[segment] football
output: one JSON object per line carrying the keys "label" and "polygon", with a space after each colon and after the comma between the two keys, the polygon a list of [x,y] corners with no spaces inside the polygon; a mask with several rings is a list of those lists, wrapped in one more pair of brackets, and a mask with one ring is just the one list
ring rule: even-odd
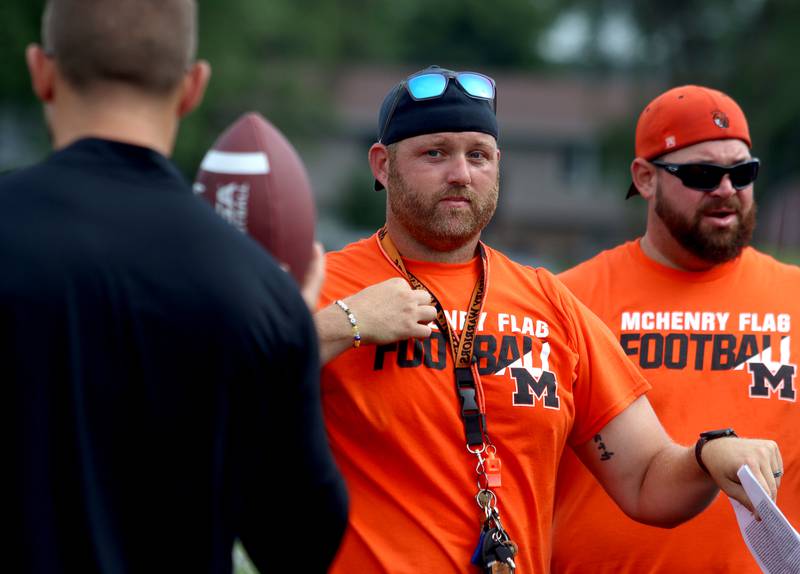
{"label": "football", "polygon": [[258,113],[250,112],[242,116],[223,132],[203,158],[193,187],[196,194],[210,202],[218,213],[241,231],[251,236],[285,266],[297,282],[301,285],[312,256],[316,216],[311,185],[304,165],[294,147],[278,129]]}

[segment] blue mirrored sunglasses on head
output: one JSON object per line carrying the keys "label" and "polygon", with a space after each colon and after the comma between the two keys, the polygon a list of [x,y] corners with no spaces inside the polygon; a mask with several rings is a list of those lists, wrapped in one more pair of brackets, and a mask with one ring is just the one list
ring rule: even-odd
{"label": "blue mirrored sunglasses on head", "polygon": [[[458,72],[434,68],[421,71],[410,76],[401,83],[413,100],[420,101],[442,97],[445,93],[450,79],[454,79],[464,93],[473,98],[491,101],[493,111],[496,113],[496,89],[494,80],[488,76],[475,72]],[[398,90],[397,95],[382,127],[379,141],[382,141],[387,128],[390,123],[402,91]]]}
{"label": "blue mirrored sunglasses on head", "polygon": [[491,101],[496,112],[495,91],[495,81],[485,75],[474,72],[453,72],[448,70],[434,71],[427,70],[411,76],[404,81],[405,87],[413,99],[419,101],[440,97],[445,93],[449,79],[455,79],[464,92],[471,97]]}

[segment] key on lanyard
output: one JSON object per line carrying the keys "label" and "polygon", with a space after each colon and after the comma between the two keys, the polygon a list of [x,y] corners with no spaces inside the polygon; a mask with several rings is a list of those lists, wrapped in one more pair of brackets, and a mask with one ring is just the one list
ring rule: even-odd
{"label": "key on lanyard", "polygon": [[479,565],[485,574],[513,574],[516,570],[516,565],[513,559],[517,552],[517,546],[509,539],[505,533],[497,528],[491,528],[482,535],[482,543],[481,554]]}
{"label": "key on lanyard", "polygon": [[499,517],[499,512],[496,507],[486,507],[486,519],[483,524],[478,545],[472,559],[472,563],[476,565],[486,574],[513,574],[516,570],[516,565],[513,557],[519,552],[516,544],[512,541],[503,527]]}

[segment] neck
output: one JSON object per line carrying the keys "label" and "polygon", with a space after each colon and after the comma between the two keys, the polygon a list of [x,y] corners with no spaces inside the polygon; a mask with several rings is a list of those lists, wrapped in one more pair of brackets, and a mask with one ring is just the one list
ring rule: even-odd
{"label": "neck", "polygon": [[647,257],[665,266],[682,271],[696,272],[707,271],[713,268],[715,264],[700,258],[693,254],[678,243],[671,235],[667,238],[662,237],[648,229],[640,242],[642,250]]}
{"label": "neck", "polygon": [[398,224],[388,220],[386,227],[389,236],[399,252],[403,257],[414,260],[438,263],[465,263],[470,261],[476,256],[477,248],[480,238],[480,232],[462,244],[447,250],[441,250],[435,249],[416,240]]}
{"label": "neck", "polygon": [[121,90],[108,89],[88,96],[80,95],[66,88],[61,94],[57,104],[53,103],[48,106],[47,115],[53,139],[52,144],[55,149],[63,148],[82,138],[95,137],[128,143],[156,150],[165,156],[171,155],[178,127],[177,115],[170,104],[150,97]]}

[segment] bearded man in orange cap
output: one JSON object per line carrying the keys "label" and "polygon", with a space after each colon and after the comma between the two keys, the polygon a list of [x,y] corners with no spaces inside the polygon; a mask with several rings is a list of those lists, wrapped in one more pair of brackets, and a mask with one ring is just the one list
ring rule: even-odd
{"label": "bearded man in orange cap", "polygon": [[[648,204],[645,236],[604,252],[559,276],[561,280],[612,329],[626,353],[654,386],[648,397],[669,435],[678,442],[689,442],[705,431],[698,444],[731,434],[730,423],[742,435],[781,440],[784,467],[772,473],[783,480],[779,506],[792,523],[800,522],[800,442],[784,440],[795,433],[800,423],[795,364],[800,352],[800,268],[782,264],[748,246],[755,224],[754,184],[760,163],[751,153],[751,139],[745,115],[733,99],[718,91],[698,86],[683,86],[669,90],[652,101],[640,115],[636,133],[636,156],[631,165],[632,184],[627,196],[640,195]],[[559,469],[554,530],[553,573],[668,573],[679,572],[756,573],[760,570],[740,535],[733,509],[725,497],[718,497],[706,512],[673,530],[659,530],[631,521],[614,505],[572,453],[566,450]]]}

